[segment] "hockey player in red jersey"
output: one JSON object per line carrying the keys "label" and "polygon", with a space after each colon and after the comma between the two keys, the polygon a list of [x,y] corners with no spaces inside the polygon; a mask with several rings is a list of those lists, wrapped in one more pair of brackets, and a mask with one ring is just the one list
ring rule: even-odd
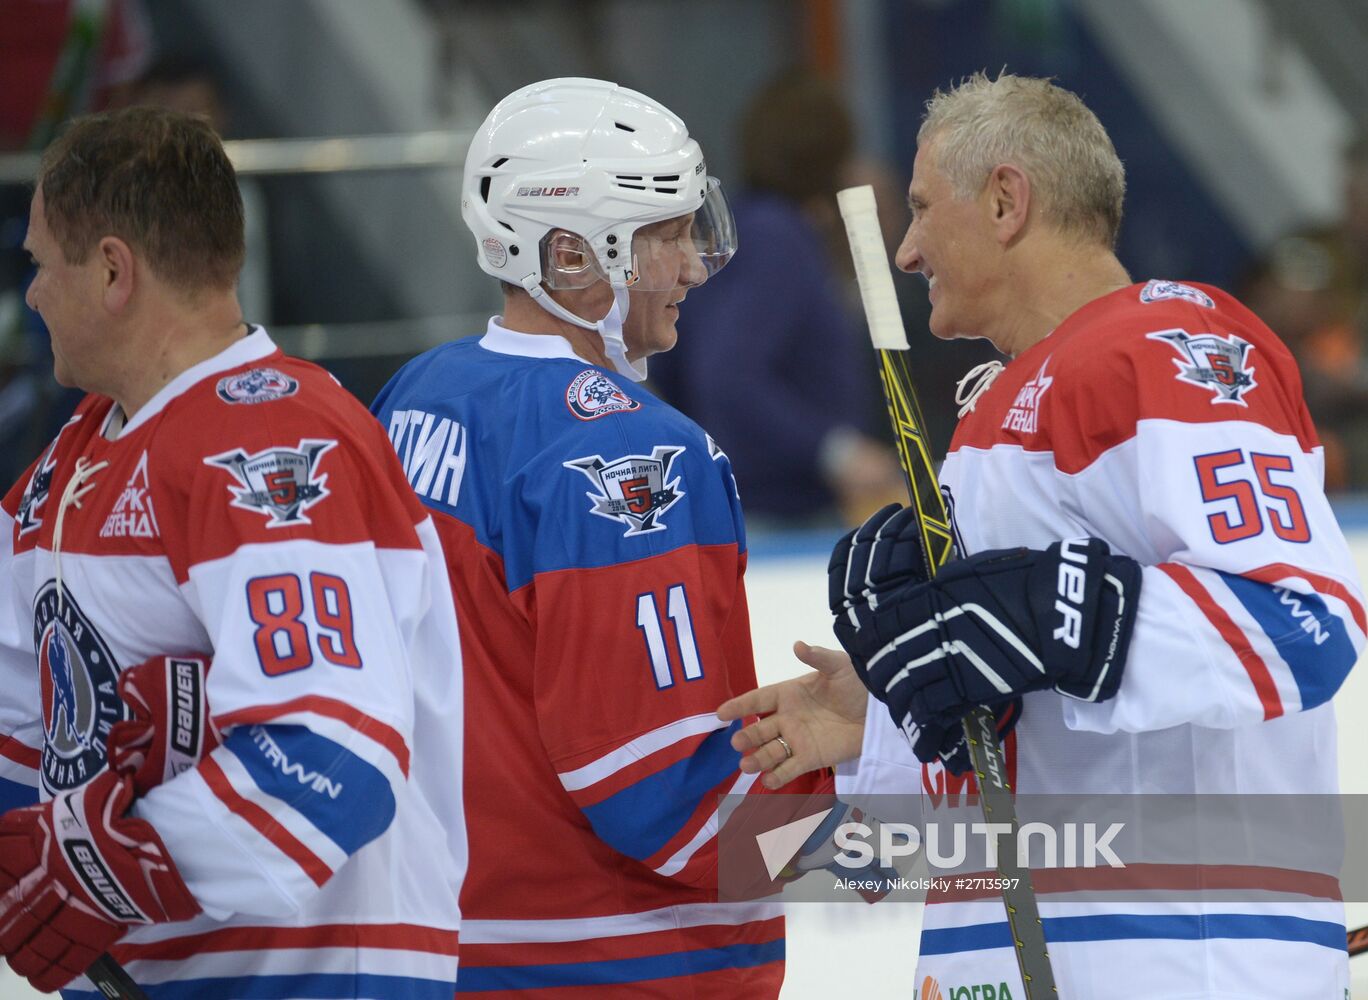
{"label": "hockey player in red jersey", "polygon": [[[726,203],[682,121],[647,96],[601,81],[563,78],[526,87],[500,102],[477,133],[466,160],[463,210],[482,269],[504,283],[504,310],[483,333],[431,351],[405,366],[373,404],[442,535],[457,601],[481,612],[461,623],[470,710],[466,788],[472,866],[462,895],[462,990],[482,996],[720,998],[776,996],[782,974],[783,923],[776,903],[717,903],[718,795],[763,792],[729,744],[732,730],[712,714],[717,702],[755,685],[744,584],[745,541],[740,507],[727,457],[697,425],[641,388],[648,355],[673,347],[682,300],[729,259],[736,244]],[[820,783],[806,778],[793,788],[813,792]]]}
{"label": "hockey player in red jersey", "polygon": [[102,995],[80,974],[106,949],[151,996],[449,998],[455,988],[464,846],[459,776],[462,682],[457,626],[436,530],[408,487],[382,429],[324,370],[281,354],[263,329],[244,322],[233,291],[243,256],[242,208],[233,171],[218,139],[202,120],[161,110],[138,109],[78,120],[43,156],[25,246],[38,268],[27,298],[51,330],[57,380],[89,391],[59,435],[3,501],[3,562],[0,566],[0,809],[0,953],[37,987],[87,999]]}
{"label": "hockey player in red jersey", "polygon": [[[1323,459],[1291,355],[1260,320],[1219,288],[1169,281],[1132,282],[1112,251],[1121,216],[1125,173],[1102,126],[1078,98],[1046,81],[978,75],[929,102],[908,195],[913,216],[896,263],[928,279],[935,335],[986,337],[1011,360],[980,373],[940,475],[963,556],[928,581],[919,570],[919,532],[909,513],[886,509],[838,544],[831,563],[830,593],[837,634],[872,697],[860,746],[850,718],[851,665],[826,652],[821,688],[810,679],[755,691],[724,706],[722,716],[776,712],[738,735],[749,772],[768,771],[778,783],[811,767],[860,758],[837,787],[848,792],[908,792],[918,758],[921,790],[931,795],[972,788],[959,718],[972,706],[988,705],[1016,727],[1005,743],[1017,793],[1332,793],[1337,789],[1333,696],[1365,645],[1364,598],[1346,544],[1322,489]],[[1139,867],[1135,892],[1105,903],[1060,897],[1061,881],[1037,880],[1040,908],[1060,996],[1126,998],[1338,997],[1348,993],[1344,916],[1334,877],[1251,865],[1221,872],[1246,901],[1176,900],[1162,889],[1187,884],[1178,869]],[[1003,983],[1023,997],[1000,900],[967,897],[927,906],[918,974],[950,995],[967,983]],[[789,734],[794,757],[782,761],[765,740],[773,726]],[[795,695],[816,691],[834,714],[821,720]]]}

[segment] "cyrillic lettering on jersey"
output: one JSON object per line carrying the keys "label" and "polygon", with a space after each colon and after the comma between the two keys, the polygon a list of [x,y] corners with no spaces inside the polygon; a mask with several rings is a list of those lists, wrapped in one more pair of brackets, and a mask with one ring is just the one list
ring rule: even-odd
{"label": "cyrillic lettering on jersey", "polygon": [[456,421],[421,410],[395,410],[390,418],[388,433],[410,484],[419,495],[452,507],[456,505],[466,466],[466,430]]}

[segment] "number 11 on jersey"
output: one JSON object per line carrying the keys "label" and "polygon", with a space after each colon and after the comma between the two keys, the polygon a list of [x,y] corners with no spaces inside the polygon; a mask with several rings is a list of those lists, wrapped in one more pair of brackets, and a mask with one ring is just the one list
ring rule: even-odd
{"label": "number 11 on jersey", "polygon": [[[664,690],[675,683],[657,604],[656,593],[639,594],[636,603],[636,625],[643,633],[657,689]],[[667,588],[666,613],[673,624],[677,647],[678,660],[682,665],[684,680],[696,680],[704,675],[699,657],[684,584],[678,583]]]}

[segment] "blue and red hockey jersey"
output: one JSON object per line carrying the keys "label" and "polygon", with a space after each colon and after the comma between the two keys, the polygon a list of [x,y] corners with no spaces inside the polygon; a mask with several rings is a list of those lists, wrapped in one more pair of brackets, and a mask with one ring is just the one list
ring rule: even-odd
{"label": "blue and red hockey jersey", "polygon": [[[406,365],[374,403],[416,491],[432,513],[445,547],[460,618],[467,687],[466,804],[472,860],[462,896],[462,994],[618,997],[774,997],[782,977],[783,924],[775,903],[716,903],[718,795],[764,791],[752,775],[741,775],[729,725],[715,718],[717,704],[756,685],[744,584],[745,544],[741,512],[728,459],[695,423],[641,389],[585,362],[560,337],[514,333],[491,321],[488,332],[431,351]],[[811,776],[786,790],[814,791],[822,780]]]}

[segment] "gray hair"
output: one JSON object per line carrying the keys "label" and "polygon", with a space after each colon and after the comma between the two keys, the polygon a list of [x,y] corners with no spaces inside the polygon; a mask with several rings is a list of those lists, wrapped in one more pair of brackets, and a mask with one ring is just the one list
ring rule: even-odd
{"label": "gray hair", "polygon": [[1042,217],[1062,230],[1114,247],[1121,221],[1125,186],[1124,168],[1100,120],[1076,95],[1044,79],[1002,74],[992,80],[980,71],[947,91],[937,90],[930,100],[917,138],[920,147],[935,143],[936,166],[947,176],[958,198],[974,197],[982,190],[993,168],[1008,162],[1023,170],[1041,207]]}

